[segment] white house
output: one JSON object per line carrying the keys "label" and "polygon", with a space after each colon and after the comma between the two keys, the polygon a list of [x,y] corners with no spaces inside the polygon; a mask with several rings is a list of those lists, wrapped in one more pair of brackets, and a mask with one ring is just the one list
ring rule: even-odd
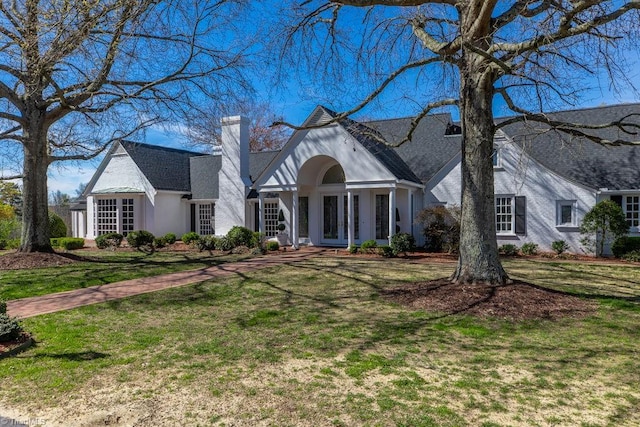
{"label": "white house", "polygon": [[[278,233],[278,216],[281,211],[290,243],[295,247],[301,244],[344,247],[371,239],[385,244],[391,236],[400,231],[412,233],[420,242],[422,230],[413,221],[422,208],[437,205],[460,205],[460,128],[453,123],[449,114],[432,114],[421,120],[414,132],[412,141],[398,144],[406,135],[412,119],[406,118],[359,123],[348,119],[329,124],[335,113],[318,106],[303,124],[304,130],[296,131],[279,152],[248,153],[248,121],[237,116],[223,120],[221,153],[210,155],[129,142],[116,143],[106,156],[73,213],[73,235],[91,239],[102,233],[116,231],[124,234],[135,229],[146,229],[157,235],[195,231],[201,234],[224,234],[234,225],[243,225],[272,237]],[[640,223],[640,146],[601,146],[586,138],[570,137],[536,123],[516,122],[501,129],[496,135],[494,157],[497,237],[499,244],[534,242],[547,251],[554,240],[565,240],[576,253],[580,250],[579,225],[585,213],[599,200],[610,198],[622,206],[634,234],[638,234]],[[587,125],[640,116],[640,103],[554,113],[560,118]],[[612,140],[640,141],[636,129],[589,129],[592,134]]]}

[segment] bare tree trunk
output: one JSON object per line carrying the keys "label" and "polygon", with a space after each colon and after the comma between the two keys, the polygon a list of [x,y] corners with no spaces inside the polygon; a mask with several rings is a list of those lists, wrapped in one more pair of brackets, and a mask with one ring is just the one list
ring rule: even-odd
{"label": "bare tree trunk", "polygon": [[508,281],[508,277],[500,262],[497,247],[495,217],[494,184],[494,174],[492,161],[493,141],[495,130],[492,110],[493,88],[493,75],[485,61],[478,55],[467,51],[465,55],[466,61],[461,70],[461,121],[463,138],[461,163],[462,181],[460,252],[457,269],[451,280],[461,283],[487,282],[502,285]]}
{"label": "bare tree trunk", "polygon": [[48,214],[48,202],[47,171],[49,163],[47,137],[47,130],[44,124],[44,112],[39,111],[32,114],[33,119],[30,123],[29,132],[25,132],[24,150],[23,207],[23,219],[20,252],[53,252],[50,242],[50,236]]}

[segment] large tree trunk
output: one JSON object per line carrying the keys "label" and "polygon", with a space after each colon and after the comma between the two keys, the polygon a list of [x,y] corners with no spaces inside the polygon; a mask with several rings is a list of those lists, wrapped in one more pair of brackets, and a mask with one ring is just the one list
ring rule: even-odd
{"label": "large tree trunk", "polygon": [[20,252],[53,252],[50,242],[50,235],[48,215],[48,200],[47,173],[49,162],[47,136],[47,130],[44,124],[44,112],[37,112],[32,115],[29,131],[24,134],[23,197],[23,218]]}
{"label": "large tree trunk", "polygon": [[466,51],[464,59],[465,63],[461,70],[461,121],[463,138],[461,167],[462,173],[462,181],[460,253],[456,272],[451,279],[460,283],[488,282],[502,285],[508,281],[508,277],[501,264],[498,253],[496,235],[494,189],[494,175],[492,159],[493,141],[495,130],[492,109],[493,89],[494,77],[485,59],[479,55]]}

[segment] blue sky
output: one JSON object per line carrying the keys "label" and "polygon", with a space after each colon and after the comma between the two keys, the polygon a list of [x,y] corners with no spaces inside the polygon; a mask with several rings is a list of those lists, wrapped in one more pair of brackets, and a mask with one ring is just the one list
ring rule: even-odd
{"label": "blue sky", "polygon": [[[273,113],[294,124],[299,124],[308,116],[318,103],[337,110],[351,108],[368,89],[364,84],[356,82],[357,76],[353,78],[354,84],[350,85],[350,75],[345,75],[343,79],[344,90],[338,96],[335,91],[323,91],[321,85],[314,84],[313,77],[293,68],[285,71],[284,75],[288,77],[274,85],[273,80],[278,64],[277,60],[266,59],[260,61],[259,70],[255,71],[251,79],[255,89],[258,102],[265,102],[270,105]],[[60,191],[74,196],[79,185],[89,181],[102,157],[90,161],[73,164],[52,165],[49,174],[49,192]],[[410,115],[416,108],[416,104],[404,96],[408,91],[417,89],[399,84],[382,98],[374,107],[364,110],[361,115],[368,118],[386,118]],[[638,94],[631,91],[615,92],[607,85],[605,76],[585,80],[585,87],[596,87],[583,93],[577,107],[590,107],[609,104],[640,102]],[[170,135],[159,128],[146,130],[144,138],[133,138],[136,140],[153,144],[185,148],[183,142],[174,135]],[[636,64],[635,75],[627,76],[640,89],[640,63],[636,53],[630,54],[630,60]],[[260,22],[267,26],[274,23],[255,18],[246,20],[252,24]],[[496,103],[495,116],[503,116],[505,113]],[[295,60],[284,67],[296,67]]]}

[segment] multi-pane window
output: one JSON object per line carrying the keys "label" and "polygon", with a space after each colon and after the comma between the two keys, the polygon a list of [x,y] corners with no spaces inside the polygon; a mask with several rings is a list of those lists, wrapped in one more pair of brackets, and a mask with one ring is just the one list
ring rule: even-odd
{"label": "multi-pane window", "polygon": [[514,218],[513,211],[513,197],[496,197],[495,201],[496,215],[496,230],[497,234],[513,234],[513,222]]}
{"label": "multi-pane window", "polygon": [[277,228],[278,226],[278,203],[264,203],[264,231],[266,237],[275,237],[278,232]]}
{"label": "multi-pane window", "polygon": [[213,205],[208,203],[209,204],[202,204],[198,205],[198,213],[199,235],[214,235],[214,223],[213,217],[214,213],[214,209]]}
{"label": "multi-pane window", "polygon": [[625,196],[625,210],[626,218],[627,222],[630,227],[636,227],[640,226],[640,196]]}
{"label": "multi-pane window", "polygon": [[134,199],[122,199],[121,215],[122,233],[125,237],[129,232],[134,231]]}
{"label": "multi-pane window", "polygon": [[117,225],[117,199],[97,199],[96,210],[96,229],[97,235],[101,235],[105,234],[118,232]]}
{"label": "multi-pane window", "polygon": [[575,211],[576,201],[557,201],[557,226],[575,226]]}
{"label": "multi-pane window", "polygon": [[389,235],[389,195],[376,195],[375,206],[376,239],[387,239]]}

